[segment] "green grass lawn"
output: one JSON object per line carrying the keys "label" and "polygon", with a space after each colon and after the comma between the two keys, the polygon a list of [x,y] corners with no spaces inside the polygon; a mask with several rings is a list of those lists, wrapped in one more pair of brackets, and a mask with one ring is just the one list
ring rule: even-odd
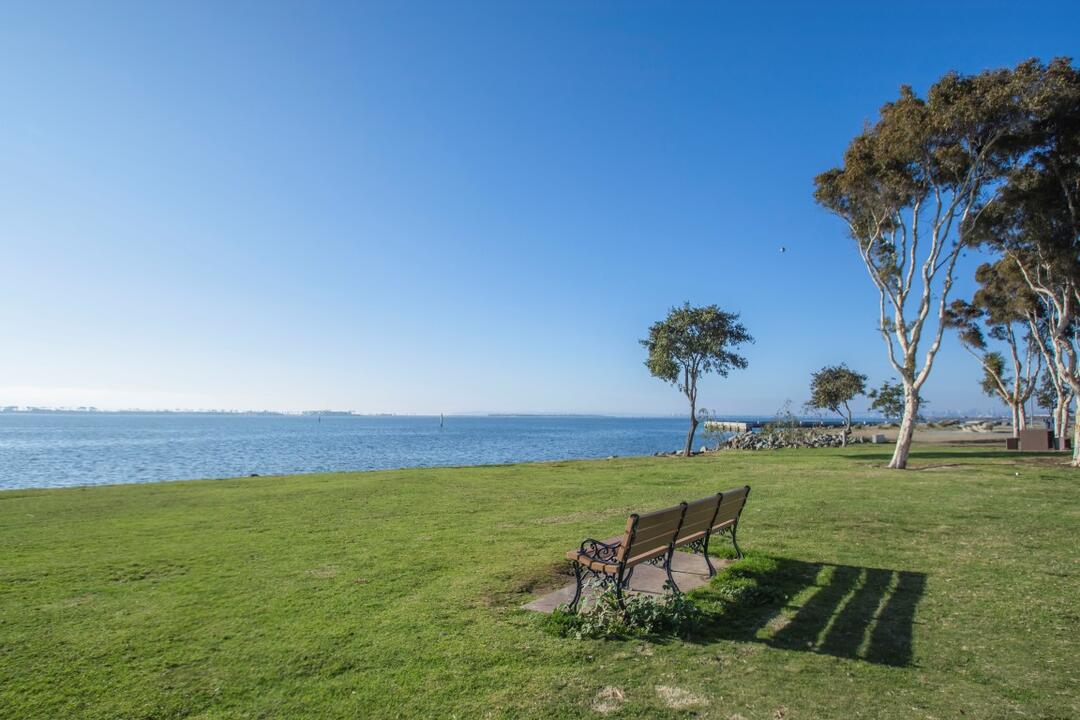
{"label": "green grass lawn", "polygon": [[[0,716],[14,718],[585,717],[832,718],[1080,718],[1080,472],[1060,466],[1060,458],[937,446],[918,446],[909,472],[886,471],[887,448],[733,453],[690,459],[656,458],[222,480],[0,494]],[[616,534],[630,511],[654,509],[744,483],[753,487],[740,529],[740,544],[753,553],[748,566],[772,592],[717,613],[697,638],[603,641],[562,639],[542,631],[540,617],[517,608],[543,590],[566,581],[563,553],[584,538]],[[714,586],[695,592],[706,611],[722,607]]]}

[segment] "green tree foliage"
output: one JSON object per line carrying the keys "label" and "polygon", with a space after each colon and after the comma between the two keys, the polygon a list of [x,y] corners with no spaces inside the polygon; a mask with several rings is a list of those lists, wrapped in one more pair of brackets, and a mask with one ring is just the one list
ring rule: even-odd
{"label": "green tree foliage", "polygon": [[1069,412],[1074,397],[1069,386],[1062,387],[1052,369],[1044,369],[1033,396],[1038,407],[1044,409],[1053,418],[1055,435],[1060,437],[1065,435],[1063,428],[1068,426]]}
{"label": "green tree foliage", "polygon": [[839,415],[844,422],[843,443],[846,447],[847,438],[850,433],[852,418],[850,403],[855,397],[866,393],[866,376],[850,369],[844,364],[827,366],[811,375],[811,398],[805,405],[808,409],[829,410]]}
{"label": "green tree foliage", "polygon": [[[1063,386],[1068,386],[1072,395],[1080,393],[1077,308],[1080,303],[1080,73],[1068,59],[1059,58],[1044,67],[1032,62],[1034,92],[1025,94],[1027,121],[1009,141],[1017,150],[1015,162],[1003,169],[1004,185],[995,202],[986,208],[979,229],[978,240],[1003,252],[1014,263],[1038,301],[1046,324],[1046,352],[1053,382],[1058,386],[1058,411],[1062,410]],[[1073,465],[1080,465],[1080,425],[1075,427]],[[1063,413],[1056,411],[1055,426]],[[1067,404],[1063,412],[1067,421]]]}
{"label": "green tree foliage", "polygon": [[[1011,69],[992,70],[969,76],[949,72],[932,86],[924,99],[905,85],[897,99],[882,106],[878,119],[850,142],[841,165],[815,177],[817,202],[844,220],[871,280],[880,294],[880,331],[887,347],[889,360],[903,385],[905,402],[899,436],[890,467],[905,468],[918,408],[919,390],[927,379],[940,346],[955,267],[962,250],[971,244],[984,209],[998,190],[1003,173],[1025,152],[1020,137],[1030,123],[1032,97],[1037,91],[1044,68],[1033,60]],[[922,355],[924,332],[929,343]]]}
{"label": "green tree foliage", "polygon": [[983,363],[984,373],[979,386],[987,396],[994,398],[1000,397],[999,383],[1011,381],[1007,373],[1004,357],[998,352],[988,352],[984,357]]}
{"label": "green tree foliage", "polygon": [[1040,382],[1035,391],[1034,395],[1035,401],[1038,407],[1047,411],[1048,414],[1052,414],[1055,410],[1057,399],[1056,389],[1049,372],[1044,371],[1040,378]]}
{"label": "green tree foliage", "polygon": [[[978,360],[983,371],[980,384],[985,393],[1004,402],[1011,410],[1014,437],[1026,426],[1025,404],[1034,390],[1042,362],[1040,335],[1043,331],[1038,302],[1013,261],[1004,258],[995,262],[981,264],[975,273],[979,286],[971,302],[958,299],[951,304],[945,316],[945,325],[956,329],[962,347]],[[1001,352],[988,350],[987,337],[1004,344],[1009,356],[1009,364]]]}
{"label": "green tree foliage", "polygon": [[670,310],[666,318],[653,324],[649,329],[647,338],[640,341],[648,354],[645,364],[652,375],[674,385],[687,397],[690,407],[690,425],[684,449],[684,456],[691,456],[694,435],[699,422],[696,411],[698,379],[704,374],[713,373],[726,377],[732,368],[745,369],[748,361],[734,350],[743,343],[753,343],[753,338],[738,320],[738,314],[723,311],[717,305],[693,307],[688,303]]}
{"label": "green tree foliage", "polygon": [[[871,400],[870,409],[879,413],[889,422],[895,423],[900,421],[904,414],[905,408],[905,391],[903,383],[885,380],[879,388],[870,390],[867,395]],[[920,397],[917,401],[921,407],[928,404],[926,400]]]}

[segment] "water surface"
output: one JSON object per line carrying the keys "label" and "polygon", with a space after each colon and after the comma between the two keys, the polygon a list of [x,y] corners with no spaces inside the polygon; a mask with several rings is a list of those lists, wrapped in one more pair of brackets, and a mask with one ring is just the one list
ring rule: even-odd
{"label": "water surface", "polygon": [[296,416],[207,414],[101,413],[0,413],[0,489],[153,482],[167,480],[347,470],[367,470],[409,467],[469,465],[648,454],[680,448],[686,432],[687,419],[535,416],[448,416],[442,428],[438,417]]}

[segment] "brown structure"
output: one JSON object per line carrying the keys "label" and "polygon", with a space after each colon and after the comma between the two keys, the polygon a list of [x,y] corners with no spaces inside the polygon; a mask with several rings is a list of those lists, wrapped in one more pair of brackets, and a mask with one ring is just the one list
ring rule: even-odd
{"label": "brown structure", "polygon": [[646,563],[663,567],[673,592],[680,592],[672,575],[672,561],[675,548],[686,547],[705,556],[710,575],[716,574],[708,555],[709,540],[713,534],[729,534],[738,557],[743,557],[736,540],[738,520],[749,492],[749,485],[689,503],[683,502],[673,507],[641,515],[634,514],[629,517],[623,535],[602,541],[586,539],[577,550],[568,552],[566,557],[574,563],[576,586],[570,609],[575,610],[580,599],[585,574],[595,578],[600,586],[613,588],[619,605],[623,607],[623,592],[628,586],[635,566]]}
{"label": "brown structure", "polygon": [[1055,450],[1055,445],[1053,431],[1046,429],[1026,429],[1019,432],[1019,442],[1020,450],[1027,452],[1043,452]]}

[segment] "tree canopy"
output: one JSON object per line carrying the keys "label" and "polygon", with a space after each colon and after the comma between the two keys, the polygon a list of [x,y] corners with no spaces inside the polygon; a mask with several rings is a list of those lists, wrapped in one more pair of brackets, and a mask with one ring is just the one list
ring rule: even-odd
{"label": "tree canopy", "polygon": [[[896,422],[900,420],[905,410],[905,392],[903,384],[886,380],[882,384],[880,388],[870,390],[867,394],[871,399],[870,409],[879,412],[888,422]],[[925,399],[919,398],[919,405],[929,404]]]}
{"label": "tree canopy", "polygon": [[[976,239],[999,252],[1012,261],[1038,302],[1046,332],[1035,335],[1056,393],[1055,426],[1062,434],[1068,419],[1067,401],[1080,392],[1080,371],[1077,345],[1080,335],[1077,313],[1080,305],[1080,73],[1067,58],[1058,58],[1044,67],[1035,63],[1034,92],[1025,95],[1026,123],[1012,140],[1019,151],[1014,162],[1002,171],[1003,184],[995,202],[986,206]],[[1080,423],[1074,426],[1073,465],[1080,465]]]}
{"label": "tree canopy", "polygon": [[851,422],[850,401],[857,396],[865,394],[867,376],[853,371],[844,364],[827,366],[811,375],[811,398],[806,404],[806,408],[829,410],[839,415],[844,421],[844,445],[850,430]]}
{"label": "tree canopy", "polygon": [[652,375],[676,386],[689,400],[691,424],[684,450],[685,455],[691,454],[694,433],[699,422],[696,413],[698,379],[704,374],[715,373],[726,377],[732,368],[745,369],[748,361],[734,350],[738,345],[753,342],[753,338],[740,322],[738,314],[724,311],[716,305],[693,307],[687,302],[682,307],[672,307],[666,318],[653,324],[649,329],[647,338],[639,341],[648,353],[645,364]]}
{"label": "tree canopy", "polygon": [[[1048,70],[1034,59],[1010,69],[999,69],[968,76],[952,72],[941,77],[921,99],[910,86],[903,86],[897,99],[882,106],[878,119],[850,142],[841,165],[816,176],[815,200],[845,221],[871,280],[880,294],[879,323],[890,362],[900,379],[905,403],[898,439],[890,467],[905,468],[918,408],[919,390],[926,381],[940,346],[955,269],[962,250],[978,241],[984,210],[992,204],[1002,185],[1002,178],[1027,151],[1034,110]],[[920,362],[922,334],[930,336]],[[925,322],[933,315],[937,325]]]}
{"label": "tree canopy", "polygon": [[[946,326],[955,328],[962,346],[979,361],[983,373],[979,384],[985,393],[1001,400],[1011,409],[1014,436],[1026,427],[1027,419],[1024,405],[1033,392],[1042,363],[1041,349],[1045,348],[1040,336],[1046,331],[1037,299],[1014,262],[1006,257],[993,262],[980,265],[975,274],[979,286],[970,302],[958,299],[951,304],[944,319]],[[1009,364],[1003,352],[988,350],[987,335],[991,339],[1003,343],[1008,350]]]}

